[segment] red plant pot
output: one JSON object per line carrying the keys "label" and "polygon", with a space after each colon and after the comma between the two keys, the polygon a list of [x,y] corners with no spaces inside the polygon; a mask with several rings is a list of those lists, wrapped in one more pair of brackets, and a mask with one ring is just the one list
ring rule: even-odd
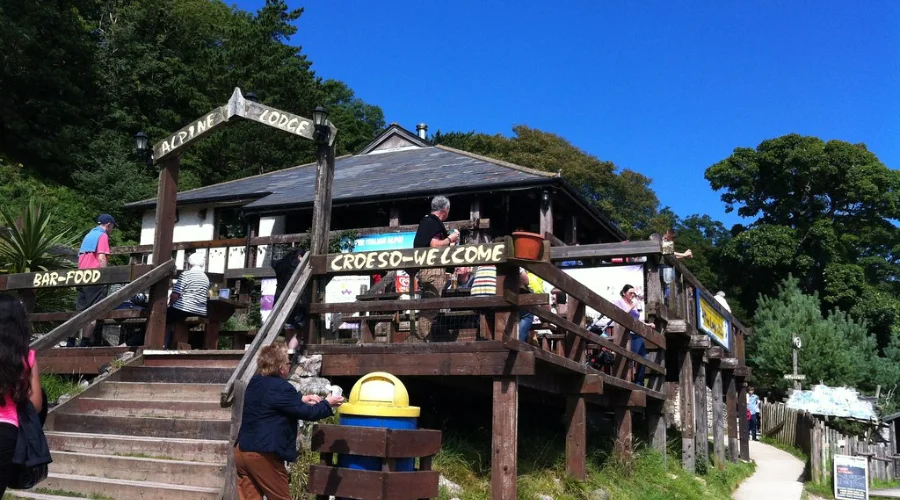
{"label": "red plant pot", "polygon": [[544,238],[539,234],[527,232],[513,232],[512,235],[514,244],[515,258],[530,260],[539,260],[542,252]]}

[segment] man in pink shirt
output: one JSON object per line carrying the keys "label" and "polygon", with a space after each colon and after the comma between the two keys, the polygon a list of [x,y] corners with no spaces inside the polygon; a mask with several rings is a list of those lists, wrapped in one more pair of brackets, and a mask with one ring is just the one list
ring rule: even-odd
{"label": "man in pink shirt", "polygon": [[[78,269],[96,269],[108,267],[108,257],[110,253],[109,235],[117,226],[114,218],[108,214],[101,214],[97,220],[97,226],[88,233],[83,240],[78,254]],[[80,312],[99,302],[106,297],[107,289],[105,285],[77,287],[76,310]],[[96,325],[95,321],[86,325],[82,330],[82,338],[79,347],[90,347],[94,345],[93,333]],[[69,340],[69,344],[74,346],[74,338]]]}

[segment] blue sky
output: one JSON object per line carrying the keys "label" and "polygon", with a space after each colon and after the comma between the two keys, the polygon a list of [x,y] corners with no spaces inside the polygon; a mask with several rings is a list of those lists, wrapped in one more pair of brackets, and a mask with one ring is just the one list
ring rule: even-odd
{"label": "blue sky", "polygon": [[[301,45],[319,76],[346,81],[363,100],[383,107],[387,122],[396,122],[410,129],[423,120],[433,131],[474,131],[510,135],[513,124],[524,124],[561,135],[589,153],[650,176],[661,202],[680,215],[707,213],[729,225],[740,221],[734,213],[725,215],[724,206],[703,177],[705,169],[740,146],[754,147],[762,140],[793,132],[867,144],[887,166],[900,169],[900,1],[837,2],[833,1],[620,2],[452,1],[387,2],[289,1],[290,6],[306,8],[292,43]],[[240,0],[238,7],[257,10],[264,0]]]}

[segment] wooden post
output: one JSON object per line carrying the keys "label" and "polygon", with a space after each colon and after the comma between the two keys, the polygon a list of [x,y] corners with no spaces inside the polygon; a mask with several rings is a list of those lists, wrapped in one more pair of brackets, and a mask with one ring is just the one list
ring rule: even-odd
{"label": "wooden post", "polygon": [[332,204],[332,190],[335,162],[334,145],[320,144],[317,147],[317,159],[316,190],[314,202],[312,228],[310,233],[311,237],[311,255],[323,255],[327,254],[329,243],[330,223]]}
{"label": "wooden post", "polygon": [[[749,446],[749,425],[746,417],[747,409],[747,384],[743,377],[739,377],[736,382],[739,392],[737,396],[737,415],[739,420],[740,438],[740,458],[747,461],[750,461]],[[791,443],[792,447],[796,443]]]}
{"label": "wooden post", "polygon": [[399,219],[400,221],[400,209],[392,206],[389,210],[389,227],[400,227]]}
{"label": "wooden post", "polygon": [[[549,191],[544,191],[541,196],[542,196],[540,203],[540,229],[539,234],[543,236],[547,233],[553,234],[553,219],[552,200]],[[545,201],[542,199],[545,195],[549,198]]]}
{"label": "wooden post", "polygon": [[518,404],[517,377],[513,376],[495,377],[493,384],[492,450],[491,479],[493,500],[515,500],[517,496],[517,440]]}
{"label": "wooden post", "polygon": [[617,432],[614,450],[614,455],[625,463],[629,462],[632,454],[632,412],[628,404],[630,393],[624,393],[616,396],[617,400],[615,404],[614,411],[615,424]]}
{"label": "wooden post", "polygon": [[576,216],[572,215],[565,218],[564,236],[564,240],[567,245],[575,245],[577,242],[577,220]]}
{"label": "wooden post", "polygon": [[648,432],[650,439],[651,448],[660,453],[666,453],[666,443],[667,445],[666,430],[667,426],[666,421],[665,408],[662,402],[651,403],[648,400],[648,405],[646,411],[648,428]]}
{"label": "wooden post", "polygon": [[723,376],[726,387],[725,399],[727,428],[728,434],[728,457],[731,462],[737,462],[739,457],[738,442],[738,421],[736,379],[733,374],[733,370],[724,370]]}
{"label": "wooden post", "polygon": [[680,364],[679,381],[679,392],[681,412],[682,432],[682,462],[685,469],[690,472],[695,472],[696,468],[695,455],[695,400],[693,386],[693,357],[688,345],[679,346],[679,360]]}
{"label": "wooden post", "polygon": [[708,410],[708,405],[706,375],[707,362],[704,362],[703,350],[694,350],[695,361],[694,365],[695,373],[694,385],[696,430],[696,460],[698,464],[703,464],[704,469],[708,464],[709,460],[708,445],[709,441]]}
{"label": "wooden post", "polygon": [[[232,445],[236,442],[242,422],[242,416],[244,397],[246,389],[246,382],[239,380],[235,382],[232,412],[232,418],[229,443]],[[224,492],[221,500],[237,500],[238,496],[237,489],[237,480],[233,449],[229,446],[226,459],[225,478]]]}
{"label": "wooden post", "polygon": [[725,422],[722,378],[722,374],[717,363],[713,362],[706,366],[708,373],[707,378],[711,383],[712,400],[713,410],[713,438],[714,464],[719,470],[724,470],[725,466]]}
{"label": "wooden post", "polygon": [[[177,188],[180,165],[180,155],[176,154],[168,157],[159,163],[160,171],[156,211],[156,218],[152,262],[155,267],[172,258],[173,244],[173,233],[175,224]],[[150,317],[147,323],[145,339],[145,346],[154,349],[162,349],[165,340],[166,314],[168,298],[169,279],[162,279],[150,288]]]}
{"label": "wooden post", "polygon": [[566,468],[567,474],[582,481],[586,479],[586,404],[584,395],[569,395],[567,399],[567,424],[566,447]]}
{"label": "wooden post", "polygon": [[[519,321],[518,310],[514,308],[494,309],[494,319],[495,323],[493,332],[494,336],[493,340],[504,340],[508,338],[518,339],[518,329]],[[497,295],[502,296],[507,294],[513,297],[517,297],[519,288],[519,268],[515,266],[505,264],[497,266]]]}

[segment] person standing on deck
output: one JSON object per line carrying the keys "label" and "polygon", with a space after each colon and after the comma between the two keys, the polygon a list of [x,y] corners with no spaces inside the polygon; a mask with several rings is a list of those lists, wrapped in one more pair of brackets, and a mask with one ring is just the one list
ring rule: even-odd
{"label": "person standing on deck", "polygon": [[[640,315],[640,309],[641,299],[637,296],[635,288],[627,283],[620,292],[620,297],[615,303],[615,305],[626,312],[636,320],[641,322]],[[628,331],[631,341],[631,351],[642,357],[646,357],[648,353],[643,337],[633,332]],[[645,366],[641,364],[636,364],[634,378],[634,383],[643,386],[645,375]]]}
{"label": "person standing on deck", "polygon": [[[458,231],[448,232],[444,224],[449,215],[450,203],[445,196],[435,196],[431,202],[431,212],[423,217],[418,226],[413,245],[414,248],[432,248],[445,247],[458,243],[460,235]],[[428,268],[430,269],[412,270],[418,272],[410,273],[418,278],[422,298],[439,298],[447,282],[444,268]],[[416,333],[410,335],[410,338],[418,337],[419,341],[428,339],[437,311],[431,311],[422,311],[418,320]]]}
{"label": "person standing on deck", "polygon": [[[110,253],[109,235],[117,226],[115,219],[110,214],[101,214],[97,220],[97,225],[84,238],[81,244],[78,255],[78,269],[100,269],[108,266],[108,257]],[[107,296],[107,287],[103,285],[80,286],[76,290],[76,311],[81,313]],[[79,347],[90,347],[94,345],[94,332],[97,321],[93,321],[82,327],[82,336]],[[68,339],[67,347],[75,347],[75,337]]]}
{"label": "person standing on deck", "polygon": [[[207,317],[207,302],[209,298],[210,281],[204,272],[204,256],[198,253],[193,253],[188,259],[189,269],[185,270],[177,280],[169,297],[168,307],[166,317],[167,330],[166,346],[170,344],[177,324],[192,316]],[[179,342],[189,342],[188,338],[174,338],[173,347],[177,348]]]}

